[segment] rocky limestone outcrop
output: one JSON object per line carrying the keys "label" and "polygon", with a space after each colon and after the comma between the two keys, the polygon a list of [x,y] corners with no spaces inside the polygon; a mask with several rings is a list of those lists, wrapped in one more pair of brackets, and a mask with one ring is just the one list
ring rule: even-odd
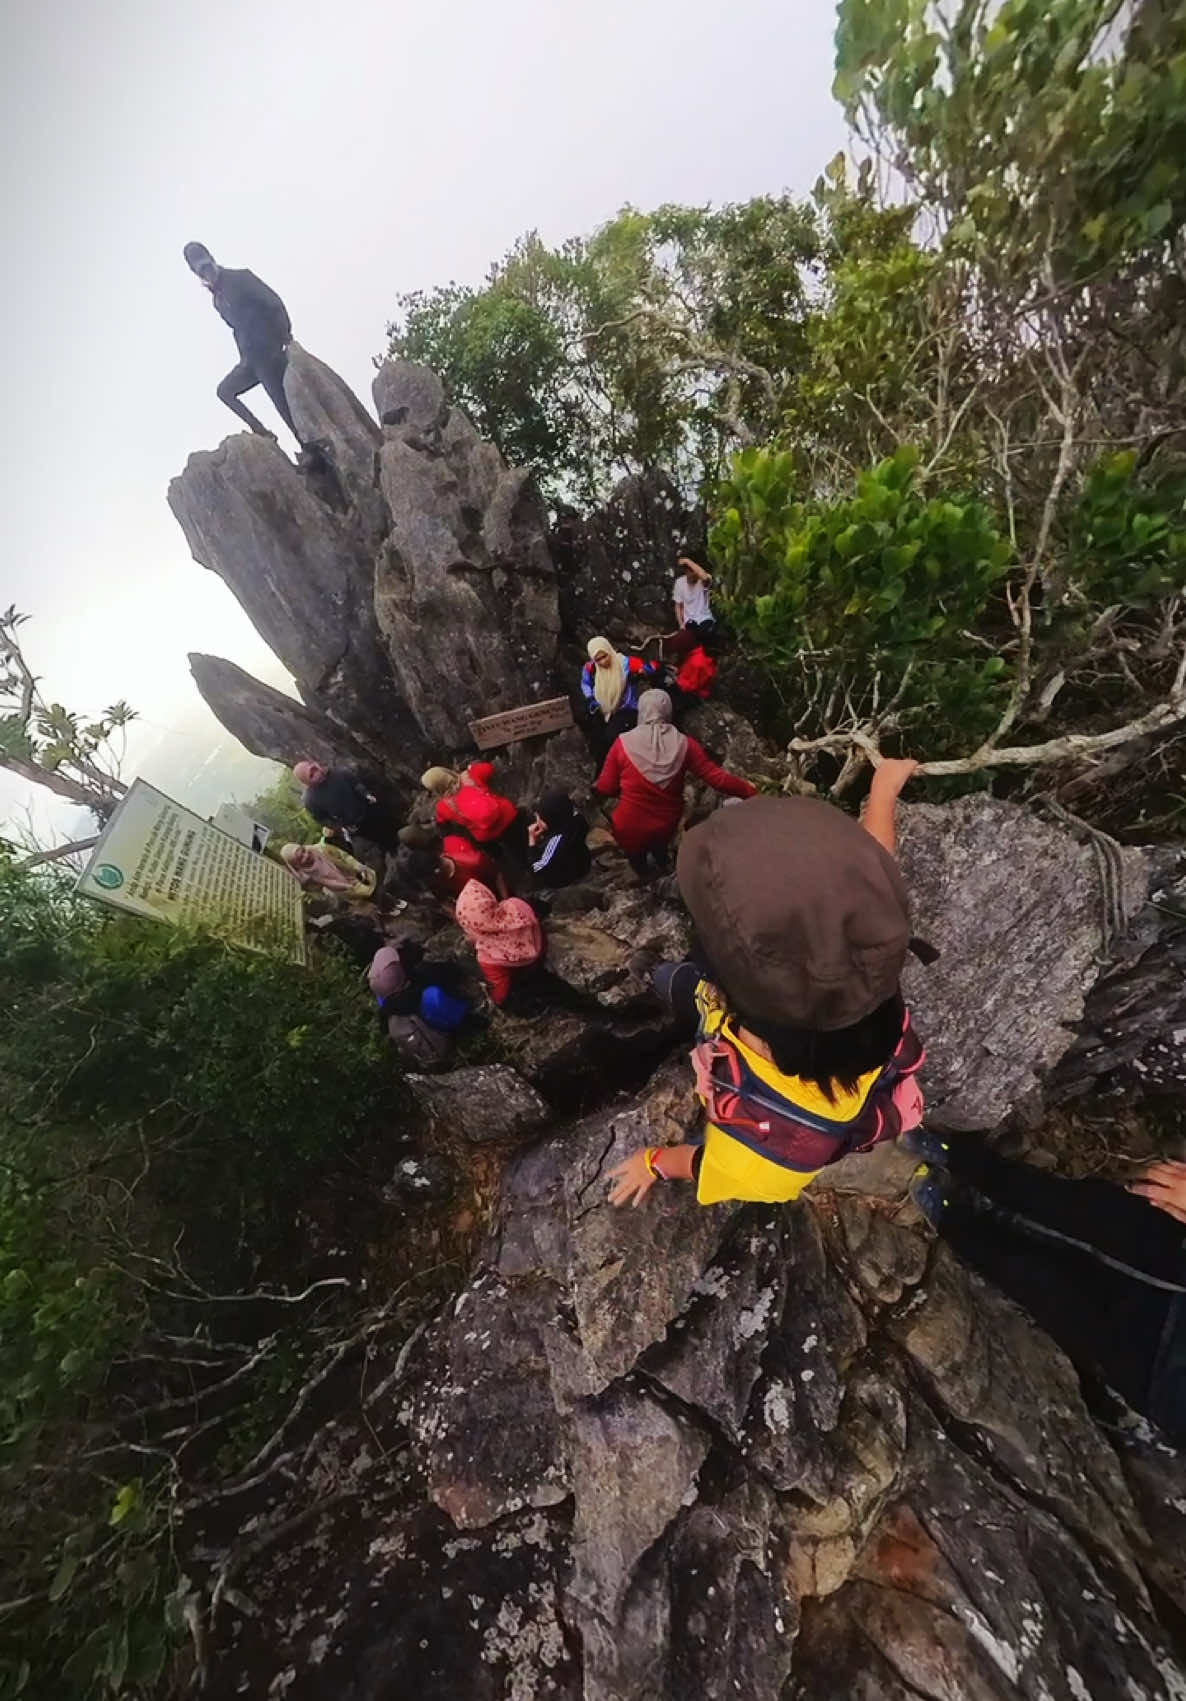
{"label": "rocky limestone outcrop", "polygon": [[241,668],[225,659],[192,652],[188,658],[195,683],[206,702],[219,703],[219,720],[252,754],[290,766],[305,756],[329,765],[337,763],[366,770],[374,764],[373,755],[348,729],[319,710],[296,701],[283,692],[254,678]]}
{"label": "rocky limestone outcrop", "polygon": [[578,651],[594,636],[604,636],[622,644],[674,628],[672,593],[678,557],[685,554],[702,560],[705,541],[703,512],[687,507],[675,483],[660,470],[623,478],[604,507],[585,517],[567,510],[559,515],[550,540],[559,571],[560,605],[565,633]]}
{"label": "rocky limestone outcrop", "polygon": [[[688,1066],[677,1052],[639,1090],[564,1124],[561,1077],[544,1137],[512,1161],[478,1266],[433,1326],[401,1350],[375,1348],[363,1393],[308,1443],[248,1525],[250,1547],[210,1651],[216,1692],[284,1695],[289,1700],[643,1701],[931,1698],[935,1701],[1180,1701],[1186,1690],[1176,1639],[1186,1611],[1186,1464],[1139,1424],[1109,1432],[1088,1411],[1071,1365],[1022,1314],[937,1247],[901,1200],[909,1159],[889,1148],[836,1165],[796,1207],[698,1206],[685,1187],[656,1189],[642,1209],[614,1212],[606,1203],[608,1171],[630,1149],[685,1138],[698,1117]],[[927,1079],[946,1116],[962,1125],[1033,1100],[1090,996],[1106,926],[1089,849],[1018,807],[979,798],[904,810],[904,858],[919,919],[943,954],[915,977],[912,995],[933,1060]],[[594,973],[573,942],[557,968],[577,999],[612,1001],[639,975],[649,948],[635,933],[637,894],[620,894]],[[497,1024],[504,1099],[529,1142],[541,1105],[524,1087],[541,1034],[582,1017],[577,1006],[519,1026]],[[678,945],[679,914],[658,903],[654,950]],[[1126,906],[1139,904],[1147,868],[1137,856],[1126,861]]]}
{"label": "rocky limestone outcrop", "polygon": [[1105,972],[1091,991],[1075,1041],[1060,1063],[1050,1086],[1056,1099],[1074,1099],[1101,1088],[1114,1095],[1155,1094],[1186,1096],[1186,858],[1158,853],[1165,867],[1135,925],[1117,946]]}
{"label": "rocky limestone outcrop", "polygon": [[[685,507],[674,483],[659,471],[622,481],[604,508],[584,518],[566,512],[553,530],[527,473],[510,467],[448,398],[433,371],[406,361],[386,361],[374,377],[376,421],[336,373],[294,344],[285,385],[306,450],[295,465],[267,438],[241,433],[191,457],[169,488],[169,502],[197,561],[220,576],[296,683],[301,704],[214,657],[190,658],[195,682],[215,714],[253,753],[284,762],[323,750],[382,774],[406,805],[425,766],[473,757],[471,722],[501,710],[567,694],[578,709],[574,728],[499,749],[501,784],[513,795],[530,796],[555,787],[585,797],[596,769],[580,725],[585,719],[577,685],[588,638],[602,632],[625,647],[672,626],[671,584],[678,554],[703,549],[703,515]],[[695,710],[689,727],[719,758],[760,778],[781,779],[784,763],[743,718],[718,701]],[[751,684],[739,668],[736,683],[743,694]]]}
{"label": "rocky limestone outcrop", "polygon": [[[950,805],[911,804],[899,807],[899,856],[911,898],[914,930],[941,953],[937,965],[908,964],[904,984],[920,1033],[926,1036],[928,1101],[933,1119],[949,1128],[992,1129],[1037,1093],[1040,1080],[1067,1050],[1103,962],[1108,898],[1092,848],[1032,812],[977,795]],[[1142,851],[1121,851],[1117,901],[1125,924],[1132,922],[1145,902],[1149,866]]]}
{"label": "rocky limestone outcrop", "polygon": [[[196,560],[221,577],[297,684],[304,705],[335,725],[396,780],[412,781],[424,767],[471,746],[470,720],[553,695],[560,608],[544,513],[525,473],[509,469],[460,412],[448,405],[435,375],[407,362],[387,362],[374,380],[381,427],[335,373],[294,344],[285,384],[302,437],[314,447],[296,467],[272,440],[240,433],[213,450],[195,453],[169,488],[169,502]],[[250,704],[243,684],[207,664],[194,673],[215,714],[226,723],[271,728],[272,756],[285,756],[307,726],[295,708],[285,729],[265,686]]]}

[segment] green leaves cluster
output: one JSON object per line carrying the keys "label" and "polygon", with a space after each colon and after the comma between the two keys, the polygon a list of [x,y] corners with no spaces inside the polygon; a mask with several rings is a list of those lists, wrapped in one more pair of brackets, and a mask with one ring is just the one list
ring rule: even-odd
{"label": "green leaves cluster", "polygon": [[944,214],[953,237],[971,248],[992,274],[1009,275],[1022,262],[1037,283],[1043,261],[1049,269],[1045,284],[1088,275],[1171,237],[1186,214],[1186,22],[1179,8],[1148,5],[1128,15],[1112,0],[963,0],[957,5],[931,5],[919,0],[843,0],[839,7],[834,91],[855,124],[869,136],[885,126],[898,142],[898,162],[928,205]]}
{"label": "green leaves cluster", "polygon": [[318,842],[322,836],[322,829],[301,805],[301,789],[289,769],[281,769],[271,786],[241,806],[252,818],[270,829],[269,849],[289,843],[304,844]]}
{"label": "green leaves cluster", "polygon": [[124,789],[118,775],[123,754],[122,735],[137,713],[121,698],[97,717],[86,717],[44,697],[17,635],[28,619],[11,606],[0,617],[0,766],[14,767],[24,778],[44,783],[60,795],[91,809],[100,820],[108,817]]}
{"label": "green leaves cluster", "polygon": [[1104,457],[1087,471],[1068,529],[1066,568],[1078,596],[1101,606],[1118,603],[1135,608],[1150,607],[1163,597],[1186,589],[1186,473],[1171,468],[1150,476],[1139,468],[1137,455],[1131,450]]}
{"label": "green leaves cluster", "polygon": [[876,688],[885,700],[911,669],[911,685],[901,701],[904,718],[941,703],[956,726],[928,725],[931,741],[954,737],[982,718],[1007,682],[1006,661],[968,640],[968,629],[982,622],[1012,560],[1012,550],[986,506],[973,498],[926,494],[918,487],[918,451],[905,446],[859,477],[854,495],[829,502],[803,495],[793,455],[785,451],[747,449],[736,457],[730,478],[721,486],[710,544],[733,615],[754,651],[779,670],[793,699],[803,702],[822,669],[852,700],[864,703]]}
{"label": "green leaves cluster", "polygon": [[716,209],[668,205],[646,214],[628,206],[591,236],[550,248],[532,233],[494,266],[482,288],[450,286],[401,298],[399,317],[390,328],[389,353],[426,362],[441,375],[450,394],[514,464],[533,466],[546,493],[555,499],[597,500],[621,474],[660,463],[695,489],[717,474],[738,437],[758,421],[768,430],[777,420],[784,389],[803,358],[812,268],[820,250],[816,212],[780,195]]}

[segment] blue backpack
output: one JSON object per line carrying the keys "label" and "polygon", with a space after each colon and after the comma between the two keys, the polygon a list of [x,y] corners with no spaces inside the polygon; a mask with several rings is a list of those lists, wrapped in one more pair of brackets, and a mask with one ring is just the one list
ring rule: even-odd
{"label": "blue backpack", "polygon": [[470,1005],[466,1000],[449,994],[438,985],[429,985],[422,991],[420,1002],[420,1016],[424,1022],[441,1031],[452,1032],[461,1026],[470,1012]]}

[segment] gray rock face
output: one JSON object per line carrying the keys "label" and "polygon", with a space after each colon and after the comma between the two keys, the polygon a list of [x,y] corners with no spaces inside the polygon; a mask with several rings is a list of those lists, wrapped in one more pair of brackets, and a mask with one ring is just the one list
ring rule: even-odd
{"label": "gray rock face", "polygon": [[366,768],[374,758],[347,730],[322,713],[257,680],[236,665],[220,658],[191,652],[189,663],[197,687],[207,702],[218,701],[223,725],[253,754],[290,765],[306,756],[324,763]]}
{"label": "gray rock face", "polygon": [[613,890],[605,908],[582,915],[550,917],[547,925],[549,969],[576,991],[584,994],[609,1011],[628,1011],[651,1003],[650,971],[659,961],[680,959],[687,953],[692,935],[686,912],[672,903],[658,902],[650,892]]}
{"label": "gray rock face", "polygon": [[[170,487],[169,500],[195,558],[222,578],[296,682],[306,706],[338,725],[396,780],[412,781],[426,766],[472,748],[469,720],[557,694],[558,595],[543,510],[525,474],[510,469],[458,411],[447,406],[435,375],[404,362],[390,363],[376,377],[376,394],[387,425],[379,427],[337,375],[294,344],[285,384],[302,437],[315,447],[296,468],[270,440],[245,434],[229,437],[216,451],[194,454]],[[229,723],[243,720],[243,686],[206,667],[200,679],[214,712]],[[541,740],[524,753],[510,751],[527,781],[542,778]],[[255,716],[257,737],[268,717]]]}
{"label": "gray rock face", "polygon": [[391,516],[391,528],[376,568],[373,604],[402,695],[415,704],[426,735],[448,750],[469,745],[468,721],[552,694],[550,681],[560,623],[554,570],[547,546],[545,515],[524,473],[509,471],[496,452],[455,409],[441,426],[410,422],[387,427],[379,459],[379,482]]}
{"label": "gray rock face", "polygon": [[376,483],[376,459],[382,434],[355,394],[334,371],[295,344],[291,347],[284,388],[303,442],[317,445],[316,454],[327,457],[330,471],[339,483],[336,491],[322,484],[321,494],[332,499],[339,497],[343,508],[353,511],[363,545],[375,546],[382,540],[389,526],[389,516]]}
{"label": "gray rock face", "polygon": [[591,637],[602,635],[622,644],[651,633],[671,631],[675,624],[672,594],[678,557],[684,553],[700,560],[704,533],[703,514],[687,509],[674,483],[661,472],[623,479],[604,508],[587,517],[563,515],[552,534],[552,546],[560,572],[560,594],[564,628],[580,650]]}
{"label": "gray rock face", "polygon": [[389,359],[382,364],[372,384],[372,392],[377,413],[383,426],[409,426],[419,434],[441,430],[445,425],[450,411],[440,379],[429,368],[409,361]]}
{"label": "gray rock face", "polygon": [[1147,907],[1117,949],[1114,960],[1089,994],[1075,1042],[1060,1062],[1051,1084],[1052,1096],[1058,1099],[1077,1098],[1103,1081],[1110,1091],[1126,1094],[1143,1092],[1186,1095],[1186,928],[1186,875],[1171,867],[1169,879],[1155,881],[1154,903]]}
{"label": "gray rock face", "polygon": [[548,1103],[517,1071],[502,1064],[456,1068],[443,1075],[408,1074],[406,1081],[418,1103],[434,1122],[476,1145],[507,1139],[520,1139],[539,1130],[551,1119]]}
{"label": "gray rock face", "polygon": [[[900,858],[911,898],[915,931],[942,953],[934,967],[908,966],[903,986],[927,1048],[926,1089],[932,1116],[944,1126],[966,1129],[992,1129],[1038,1088],[1040,1080],[1067,1050],[1089,989],[1098,976],[1104,937],[1101,888],[1093,852],[1065,831],[1014,805],[978,796],[944,806],[919,804],[900,806]],[[1141,851],[1125,850],[1122,902],[1126,915],[1134,915],[1146,896],[1147,864]]]}
{"label": "gray rock face", "polygon": [[[500,1216],[479,1269],[405,1372],[412,1392],[369,1406],[366,1421],[305,1453],[312,1484],[360,1484],[339,1526],[303,1527],[238,1579],[258,1611],[219,1652],[215,1675],[230,1694],[248,1671],[261,1694],[283,1676],[293,1699],[478,1696],[479,1701],[682,1701],[690,1695],[754,1700],[945,1697],[1181,1701],[1183,1676],[1146,1581],[1184,1603],[1174,1506],[1186,1489],[1184,1462],[1129,1435],[1121,1457],[1085,1411],[1070,1365],[1027,1320],[875,1201],[824,1192],[791,1208],[697,1207],[687,1188],[660,1188],[640,1211],[613,1212],[603,1201],[609,1169],[637,1143],[679,1140],[696,1120],[685,1068],[673,1062],[633,1102],[592,1115],[519,1156],[507,1174]],[[314,1487],[296,1483],[295,1505],[306,1505]]]}

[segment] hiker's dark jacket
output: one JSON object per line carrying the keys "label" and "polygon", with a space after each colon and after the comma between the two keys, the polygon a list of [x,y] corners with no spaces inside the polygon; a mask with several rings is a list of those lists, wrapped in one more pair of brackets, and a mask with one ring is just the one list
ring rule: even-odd
{"label": "hiker's dark jacket", "polygon": [[320,825],[335,825],[357,829],[371,813],[373,808],[362,780],[347,768],[332,768],[324,779],[306,788],[302,796],[302,807]]}
{"label": "hiker's dark jacket", "polygon": [[285,345],[291,340],[292,329],[288,313],[280,297],[248,269],[220,268],[218,281],[212,293],[213,302],[219,314],[232,329],[240,353],[246,355],[254,351],[268,351]]}

